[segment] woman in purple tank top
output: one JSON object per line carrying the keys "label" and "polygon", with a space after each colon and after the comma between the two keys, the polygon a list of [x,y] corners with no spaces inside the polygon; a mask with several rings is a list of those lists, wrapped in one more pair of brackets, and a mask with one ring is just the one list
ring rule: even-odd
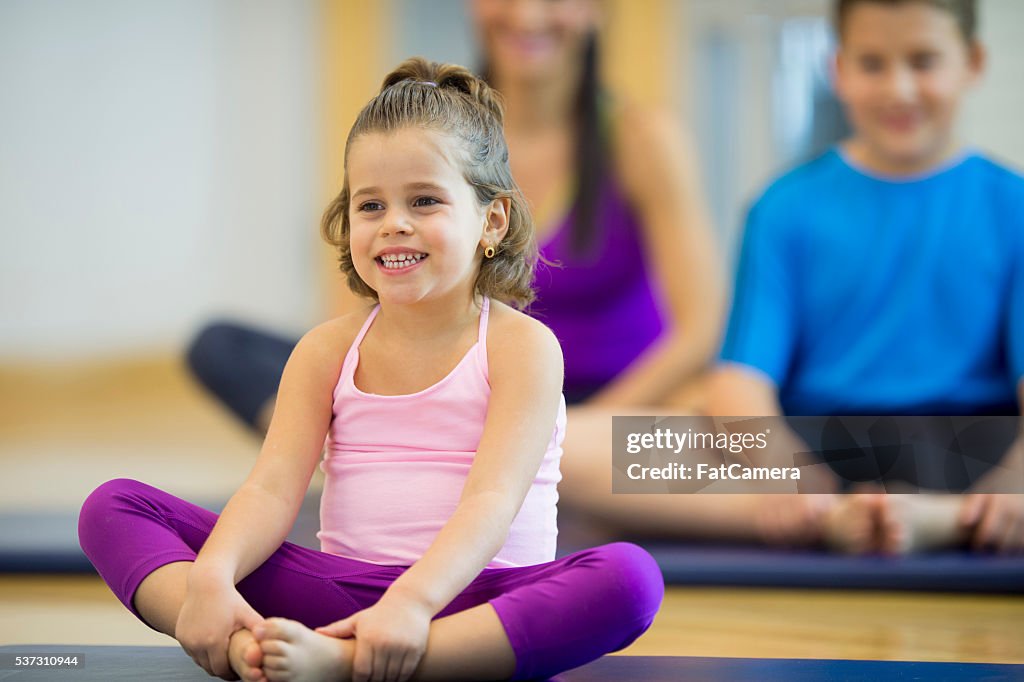
{"label": "woman in purple tank top", "polygon": [[598,27],[603,19],[600,2],[573,0],[554,3],[512,3],[484,0],[474,4],[475,23],[484,53],[484,73],[507,99],[506,129],[514,172],[533,207],[544,256],[557,265],[540,268],[535,283],[538,297],[530,312],[556,332],[566,357],[565,391],[568,402],[612,405],[665,405],[676,390],[701,370],[714,353],[722,318],[723,292],[720,264],[696,182],[693,153],[685,146],[676,120],[612,97],[599,81]]}

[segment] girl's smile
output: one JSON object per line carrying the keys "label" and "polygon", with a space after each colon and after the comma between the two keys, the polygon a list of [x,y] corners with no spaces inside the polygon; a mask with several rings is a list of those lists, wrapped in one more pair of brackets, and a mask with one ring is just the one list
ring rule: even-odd
{"label": "girl's smile", "polygon": [[402,274],[409,272],[417,267],[423,259],[427,258],[427,254],[406,249],[385,249],[381,254],[375,258],[379,268],[383,269],[387,275],[393,275]]}

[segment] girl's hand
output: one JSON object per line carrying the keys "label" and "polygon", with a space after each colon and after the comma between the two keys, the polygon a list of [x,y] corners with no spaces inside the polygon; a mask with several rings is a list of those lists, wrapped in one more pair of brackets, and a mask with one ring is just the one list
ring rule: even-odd
{"label": "girl's hand", "polygon": [[355,638],[356,646],[353,667],[353,682],[403,682],[411,677],[425,652],[432,615],[429,610],[414,602],[402,600],[385,595],[376,605],[358,612],[347,618],[315,629],[319,633],[339,638]]}
{"label": "girl's hand", "polygon": [[186,652],[209,674],[225,680],[239,680],[228,661],[228,647],[230,636],[238,630],[245,628],[251,630],[258,624],[263,622],[263,618],[250,606],[231,584],[208,584],[189,587],[175,627],[175,637]]}

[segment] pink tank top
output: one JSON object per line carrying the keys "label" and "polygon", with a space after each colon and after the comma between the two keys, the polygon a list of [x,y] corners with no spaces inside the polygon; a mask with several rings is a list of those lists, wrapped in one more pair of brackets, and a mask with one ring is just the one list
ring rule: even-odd
{"label": "pink tank top", "polygon": [[[359,346],[380,309],[378,305],[370,314],[346,355],[334,394],[333,415],[321,468],[326,474],[320,509],[321,531],[317,534],[323,552],[384,565],[411,565],[423,555],[456,508],[483,431],[490,394],[486,346],[489,299],[483,301],[477,342],[446,377],[428,388],[412,394],[390,396],[365,393],[354,385],[354,374],[359,361]],[[564,398],[560,405],[556,425],[539,470],[519,512],[513,522],[506,542],[487,568],[533,565],[555,559],[557,486],[566,420]]]}

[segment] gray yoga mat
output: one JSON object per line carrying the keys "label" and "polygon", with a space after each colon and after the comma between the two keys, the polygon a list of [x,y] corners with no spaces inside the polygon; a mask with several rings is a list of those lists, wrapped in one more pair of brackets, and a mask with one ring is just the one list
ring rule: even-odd
{"label": "gray yoga mat", "polygon": [[[549,682],[680,682],[688,680],[726,682],[762,682],[766,680],[786,680],[792,682],[874,682],[878,680],[1007,681],[1024,680],[1024,665],[800,659],[773,659],[646,656],[608,656],[552,678]],[[65,645],[16,645],[0,647],[0,680],[19,682],[70,680],[77,682],[115,682],[119,680],[145,680],[149,682],[207,682],[212,679],[178,647],[85,646]],[[16,654],[65,655],[71,653],[81,654],[82,668],[51,670],[12,667],[9,660]]]}

